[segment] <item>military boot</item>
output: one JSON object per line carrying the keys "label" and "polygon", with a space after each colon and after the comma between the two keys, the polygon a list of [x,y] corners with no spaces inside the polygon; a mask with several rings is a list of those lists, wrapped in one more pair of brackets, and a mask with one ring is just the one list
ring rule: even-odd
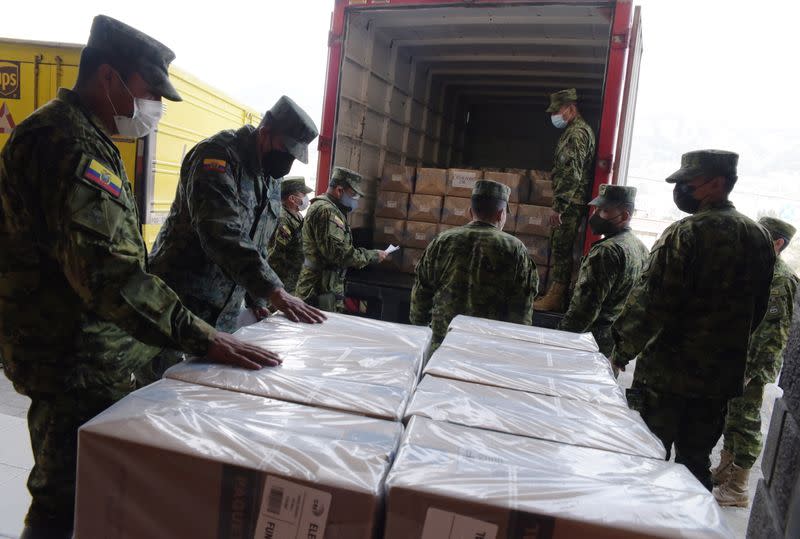
{"label": "military boot", "polygon": [[729,451],[723,448],[720,454],[720,461],[719,465],[711,470],[712,481],[714,485],[721,485],[727,481],[731,473],[731,469],[734,459],[734,455]]}
{"label": "military boot", "polygon": [[747,507],[749,503],[749,496],[748,494],[750,469],[744,469],[732,463],[730,474],[726,482],[714,488],[713,494],[719,505],[725,507]]}
{"label": "military boot", "polygon": [[545,296],[539,299],[534,302],[534,309],[538,311],[557,312],[564,312],[564,303],[567,287],[567,283],[555,281],[554,280]]}

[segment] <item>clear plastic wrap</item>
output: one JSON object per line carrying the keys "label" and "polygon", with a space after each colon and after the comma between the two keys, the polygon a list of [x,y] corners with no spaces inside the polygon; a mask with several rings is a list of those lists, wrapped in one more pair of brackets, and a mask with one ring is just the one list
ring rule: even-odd
{"label": "clear plastic wrap", "polygon": [[[403,430],[395,423],[164,379],[130,395],[80,428],[76,521],[76,537],[173,538],[263,537],[271,526],[275,537],[303,535],[315,528],[319,537],[372,537],[380,515],[384,479]],[[295,504],[296,516],[268,516],[267,511],[281,506],[281,501]]]}
{"label": "clear plastic wrap", "polygon": [[213,364],[196,359],[176,365],[164,374],[167,378],[261,396],[357,413],[379,418],[399,420],[414,388],[431,342],[431,329],[384,322],[337,314],[329,314],[326,323],[314,325],[294,323],[282,316],[274,316],[236,331],[236,336],[248,342],[277,352],[283,360],[283,366],[255,371]]}
{"label": "clear plastic wrap", "polygon": [[488,334],[472,334],[459,331],[450,331],[429,361],[424,372],[436,376],[535,393],[610,405],[627,406],[622,390],[616,382],[609,362],[602,354],[540,345],[531,342],[492,336]]}
{"label": "clear plastic wrap", "polygon": [[[530,536],[569,539],[578,537],[611,538],[657,537],[722,538],[732,537],[712,496],[683,466],[668,462],[492,432],[414,417],[410,422],[386,484],[388,489],[385,539],[472,537],[498,538]],[[455,529],[462,535],[452,535]]]}
{"label": "clear plastic wrap", "polygon": [[485,319],[462,315],[458,315],[450,322],[449,331],[458,331],[525,341],[545,345],[562,348],[592,352],[599,352],[599,348],[592,334],[588,333],[580,334],[557,330]]}
{"label": "clear plastic wrap", "polygon": [[556,397],[536,394],[429,376],[425,376],[417,387],[406,411],[406,420],[416,415],[440,421],[562,443],[664,460],[666,452],[660,440],[650,432],[638,413],[625,407],[594,404]]}

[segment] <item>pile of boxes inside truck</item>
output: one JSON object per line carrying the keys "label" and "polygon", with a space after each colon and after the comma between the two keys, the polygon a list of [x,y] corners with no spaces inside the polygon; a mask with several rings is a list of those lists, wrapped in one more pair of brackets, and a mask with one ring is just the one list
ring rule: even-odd
{"label": "pile of boxes inside truck", "polygon": [[607,362],[590,336],[458,316],[443,343],[428,359],[431,332],[422,328],[333,314],[321,325],[299,325],[277,315],[237,332],[242,339],[281,352],[284,366],[253,372],[191,360],[169,370],[165,379],[132,394],[81,428],[78,470],[77,537],[220,538],[420,538],[729,537],[714,499],[683,466],[664,461],[665,449],[636,412],[629,410]]}
{"label": "pile of boxes inside truck", "polygon": [[[547,220],[554,197],[549,172],[518,169],[455,169],[419,168],[386,164],[380,180],[374,205],[374,247],[384,248],[390,243],[404,247],[385,264],[391,269],[411,273],[425,248],[436,235],[445,230],[468,223],[471,192],[476,181],[480,179],[494,180],[511,187],[508,216],[504,231],[516,236],[525,244],[540,273],[540,288],[544,289],[549,263],[549,244],[550,228]],[[355,219],[360,226],[369,226],[368,214],[373,211],[372,204],[368,202]]]}

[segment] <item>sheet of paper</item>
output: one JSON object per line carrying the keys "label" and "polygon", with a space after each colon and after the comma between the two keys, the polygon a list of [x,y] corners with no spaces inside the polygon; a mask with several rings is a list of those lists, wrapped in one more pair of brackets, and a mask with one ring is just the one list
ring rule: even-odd
{"label": "sheet of paper", "polygon": [[387,255],[392,253],[400,249],[400,247],[392,244],[390,244],[385,250],[387,254]]}

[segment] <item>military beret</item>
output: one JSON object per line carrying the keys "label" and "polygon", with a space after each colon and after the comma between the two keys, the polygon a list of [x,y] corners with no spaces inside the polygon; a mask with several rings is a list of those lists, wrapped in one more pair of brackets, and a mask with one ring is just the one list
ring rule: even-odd
{"label": "military beret", "polygon": [[672,183],[676,183],[688,181],[702,175],[720,175],[736,179],[737,175],[738,154],[732,152],[720,150],[700,150],[684,153],[681,159],[681,168],[667,178],[665,182]]}
{"label": "military beret", "polygon": [[288,152],[302,163],[308,163],[308,146],[318,135],[318,129],[313,121],[306,112],[287,96],[282,96],[266,114],[271,129],[282,136]]}
{"label": "military beret", "polygon": [[550,104],[546,111],[549,113],[554,113],[559,111],[563,105],[577,102],[577,92],[575,88],[570,88],[556,92],[550,95]]}
{"label": "military beret", "polygon": [[99,15],[94,18],[89,37],[86,47],[102,52],[110,56],[112,60],[130,65],[150,86],[152,90],[167,99],[173,101],[182,101],[181,97],[169,79],[168,66],[175,58],[174,52],[158,41],[144,33],[116,19],[103,15]]}
{"label": "military beret", "polygon": [[306,194],[313,192],[313,190],[307,186],[303,177],[301,176],[285,176],[281,182],[281,196],[284,197],[291,194],[300,192]]}
{"label": "military beret", "polygon": [[359,196],[366,196],[362,188],[362,176],[354,171],[340,167],[335,167],[331,176],[331,182],[338,185],[345,184],[352,188]]}
{"label": "military beret", "polygon": [[761,217],[758,222],[769,231],[773,239],[778,239],[775,237],[780,237],[784,238],[788,241],[792,239],[796,232],[796,228],[792,225],[782,220],[772,217]]}
{"label": "military beret", "polygon": [[634,205],[637,189],[631,186],[623,186],[607,184],[603,184],[599,186],[599,196],[592,200],[588,205],[599,206],[618,204],[625,204]]}
{"label": "military beret", "polygon": [[491,180],[478,180],[473,187],[472,194],[473,197],[480,196],[492,198],[508,202],[510,195],[510,188],[504,184]]}

